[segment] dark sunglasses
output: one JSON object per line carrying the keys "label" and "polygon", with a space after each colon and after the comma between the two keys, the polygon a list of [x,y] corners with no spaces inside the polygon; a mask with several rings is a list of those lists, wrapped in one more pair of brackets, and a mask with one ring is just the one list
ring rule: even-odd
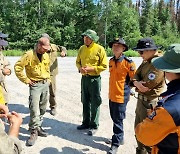
{"label": "dark sunglasses", "polygon": [[141,56],[143,53],[143,51],[138,51],[138,52]]}

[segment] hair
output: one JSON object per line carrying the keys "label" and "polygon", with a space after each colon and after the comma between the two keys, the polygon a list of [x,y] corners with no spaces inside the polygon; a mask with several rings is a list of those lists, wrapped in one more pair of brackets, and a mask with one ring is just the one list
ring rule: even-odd
{"label": "hair", "polygon": [[178,77],[179,79],[180,77],[180,73],[175,73]]}

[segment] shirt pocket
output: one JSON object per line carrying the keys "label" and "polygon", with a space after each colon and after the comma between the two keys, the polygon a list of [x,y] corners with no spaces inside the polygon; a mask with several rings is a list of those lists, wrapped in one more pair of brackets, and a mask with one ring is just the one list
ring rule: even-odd
{"label": "shirt pocket", "polygon": [[89,58],[89,64],[90,62],[93,66],[94,63],[96,66],[99,62],[99,56],[97,55],[90,55]]}

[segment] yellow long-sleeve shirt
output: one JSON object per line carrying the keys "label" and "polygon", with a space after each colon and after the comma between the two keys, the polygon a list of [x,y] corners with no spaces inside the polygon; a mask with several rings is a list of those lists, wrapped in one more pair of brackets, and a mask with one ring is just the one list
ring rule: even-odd
{"label": "yellow long-sleeve shirt", "polygon": [[[16,76],[20,79],[19,80],[27,84],[28,84],[30,80],[36,81],[40,81],[46,79],[50,79],[50,66],[49,68],[50,61],[49,57],[47,53],[44,53],[42,56],[42,58],[41,63],[37,56],[37,53],[35,51],[31,50],[29,50],[17,61],[14,67]],[[24,70],[24,68],[26,73],[25,75]]]}
{"label": "yellow long-sleeve shirt", "polygon": [[90,46],[88,47],[85,45],[84,45],[80,47],[76,61],[76,65],[79,70],[81,68],[79,67],[91,66],[89,67],[94,67],[95,71],[96,72],[91,72],[87,74],[94,76],[99,75],[100,75],[100,73],[106,69],[107,69],[108,63],[108,62],[107,58],[106,53],[103,47],[93,42],[92,42]]}

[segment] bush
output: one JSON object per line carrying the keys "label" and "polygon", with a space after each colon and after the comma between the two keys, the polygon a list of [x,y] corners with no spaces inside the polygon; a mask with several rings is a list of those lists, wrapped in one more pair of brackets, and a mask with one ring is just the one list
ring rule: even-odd
{"label": "bush", "polygon": [[[127,57],[139,57],[139,53],[133,50],[129,50],[124,53]],[[111,48],[107,48],[106,51],[108,57],[112,57],[113,55],[112,49]]]}
{"label": "bush", "polygon": [[139,53],[137,51],[131,50],[129,50],[124,53],[127,57],[139,57]]}

